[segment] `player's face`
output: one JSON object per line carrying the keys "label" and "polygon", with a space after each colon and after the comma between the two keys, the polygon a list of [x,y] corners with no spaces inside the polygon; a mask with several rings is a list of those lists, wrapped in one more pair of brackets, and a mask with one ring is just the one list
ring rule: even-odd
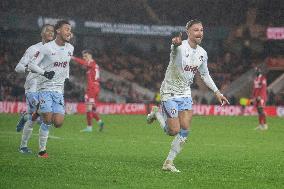
{"label": "player's face", "polygon": [[46,42],[52,41],[54,38],[54,27],[52,26],[46,26],[43,32],[42,33],[43,40]]}
{"label": "player's face", "polygon": [[197,23],[199,24],[194,24],[189,28],[187,32],[188,34],[189,40],[196,44],[199,44],[197,45],[201,44],[201,42],[203,38],[203,27],[201,23]]}
{"label": "player's face", "polygon": [[88,53],[83,53],[85,54],[82,54],[83,59],[86,61],[90,61],[92,59],[92,55]]}
{"label": "player's face", "polygon": [[60,29],[57,30],[58,34],[59,34],[63,41],[68,42],[69,42],[72,36],[71,27],[71,25],[67,24],[63,24],[65,25],[62,25]]}

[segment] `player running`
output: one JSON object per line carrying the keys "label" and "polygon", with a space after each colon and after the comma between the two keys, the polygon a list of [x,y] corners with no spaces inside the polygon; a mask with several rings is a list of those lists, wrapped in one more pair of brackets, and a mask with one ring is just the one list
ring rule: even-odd
{"label": "player running", "polygon": [[192,117],[193,113],[192,108],[192,103],[191,90],[190,86],[193,82],[194,75],[199,70],[201,77],[205,83],[215,94],[218,100],[222,105],[229,104],[227,98],[222,95],[211,78],[207,66],[207,53],[203,48],[199,46],[203,38],[203,28],[202,23],[198,20],[191,20],[186,25],[186,31],[189,39],[182,41],[181,34],[173,38],[171,47],[170,60],[165,76],[160,89],[161,95],[161,107],[163,114],[158,111],[158,107],[154,106],[151,112],[147,117],[147,122],[152,123],[156,118],[160,124],[162,129],[170,136],[175,136],[172,142],[170,151],[162,167],[163,171],[180,172],[174,165],[173,162],[175,158],[181,151],[188,137],[190,130]]}
{"label": "player running", "polygon": [[[23,114],[16,128],[19,133],[23,128],[23,130],[19,152],[24,153],[31,153],[31,150],[27,146],[33,130],[33,126],[38,116],[37,111],[39,103],[38,99],[37,84],[37,74],[31,72],[27,67],[29,63],[33,57],[38,56],[39,49],[46,43],[54,39],[54,26],[47,24],[42,27],[41,31],[41,35],[42,41],[36,44],[29,47],[14,70],[19,73],[27,73],[25,85],[24,84],[25,90],[26,101],[27,109],[27,113]],[[28,117],[26,121],[25,117]]]}
{"label": "player running", "polygon": [[252,100],[254,103],[254,105],[257,110],[258,114],[259,126],[255,128],[257,129],[255,130],[267,130],[268,128],[268,126],[266,122],[266,113],[264,110],[266,104],[267,98],[267,81],[265,76],[263,74],[262,76],[261,70],[260,68],[256,68],[256,76],[253,82]]}
{"label": "player running", "polygon": [[49,131],[49,129],[52,124],[57,128],[61,127],[63,123],[64,119],[65,110],[64,105],[64,99],[63,95],[64,91],[64,85],[65,79],[69,78],[69,64],[74,48],[69,42],[71,37],[71,26],[69,22],[64,20],[59,20],[54,27],[56,34],[56,39],[50,42],[43,45],[39,52],[37,57],[34,58],[28,66],[31,70],[39,74],[38,81],[37,89],[39,93],[39,111],[42,117],[42,121],[39,132],[39,151],[38,156],[44,158],[49,157],[46,151],[46,147]]}
{"label": "player running", "polygon": [[80,131],[83,132],[92,132],[93,124],[93,119],[94,117],[99,126],[99,131],[103,131],[104,123],[100,118],[97,112],[96,111],[96,103],[98,102],[99,98],[100,87],[99,76],[99,67],[96,62],[93,58],[91,50],[87,49],[82,51],[82,55],[83,59],[76,57],[73,56],[72,58],[74,61],[87,68],[86,74],[87,78],[87,84],[85,96],[86,110],[87,127],[84,129]]}

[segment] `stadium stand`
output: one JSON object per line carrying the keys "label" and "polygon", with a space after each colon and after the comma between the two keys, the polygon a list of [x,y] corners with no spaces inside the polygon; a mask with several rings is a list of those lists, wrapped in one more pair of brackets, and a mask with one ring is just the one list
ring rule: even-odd
{"label": "stadium stand", "polygon": [[[183,25],[190,18],[198,18],[204,22],[205,28],[210,34],[205,33],[204,46],[209,55],[208,67],[217,85],[222,91],[226,91],[234,81],[247,71],[258,65],[264,64],[267,55],[265,51],[267,40],[265,34],[267,26],[281,25],[284,19],[275,19],[282,16],[281,9],[277,6],[269,7],[265,1],[242,1],[242,3],[231,3],[234,1],[212,1],[194,9],[187,10],[194,5],[194,1],[181,0],[177,5],[174,1],[164,0],[152,1],[148,0],[130,1],[95,1],[87,0],[80,4],[74,0],[68,1],[68,5],[62,1],[56,1],[36,0],[26,1],[12,0],[10,1],[1,1],[0,6],[1,14],[33,16],[49,16],[61,18],[73,18],[85,20],[94,20],[102,22],[119,23],[144,24]],[[87,47],[96,51],[95,58],[102,69],[124,79],[119,81],[112,79],[102,80],[102,90],[128,102],[145,102],[153,100],[151,96],[144,95],[134,90],[131,83],[135,83],[143,88],[148,89],[154,93],[158,92],[169,59],[169,37],[148,37],[121,35],[117,36],[94,34],[94,36],[80,34],[75,31],[76,41],[75,55],[80,56],[80,51]],[[36,32],[30,33],[28,29],[16,30],[12,28],[5,29],[5,23],[1,23],[0,58],[0,100],[24,100],[23,77],[15,74],[14,69],[17,62],[23,54],[25,49],[29,46],[28,41],[36,42],[37,36]],[[77,80],[85,82],[84,70],[72,63],[70,80],[66,85],[66,99],[72,101],[83,101],[82,89],[76,85]],[[284,93],[276,94],[270,93],[270,103],[284,104]],[[198,76],[193,86],[193,90],[202,91],[207,91]],[[211,103],[210,99],[198,95],[194,98],[197,103]],[[222,31],[219,37],[209,31],[213,29]],[[232,5],[232,9],[221,9],[226,3]],[[236,96],[231,96],[231,102],[239,103]],[[115,101],[115,99],[101,99],[105,101]],[[234,16],[236,11],[240,12],[238,17]],[[244,3],[248,9],[243,9]],[[263,7],[270,8],[264,11]],[[89,39],[94,40],[92,44]]]}

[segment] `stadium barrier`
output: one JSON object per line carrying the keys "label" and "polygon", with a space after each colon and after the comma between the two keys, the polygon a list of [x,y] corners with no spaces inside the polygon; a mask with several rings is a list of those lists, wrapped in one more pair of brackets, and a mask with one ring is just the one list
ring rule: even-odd
{"label": "stadium barrier", "polygon": [[[240,106],[227,106],[221,107],[217,105],[193,105],[193,113],[196,115],[221,115],[230,116],[245,115],[243,116],[257,115],[256,109],[252,106],[248,106],[244,107]],[[97,103],[97,109],[98,113],[103,114],[147,114],[151,108],[152,104],[134,103],[119,104],[111,103]],[[26,105],[24,102],[20,102],[0,101],[0,113],[18,113],[26,111]],[[85,103],[74,103],[66,102],[65,107],[67,114],[85,114]],[[268,116],[275,116],[284,117],[284,106],[267,106],[265,109]]]}

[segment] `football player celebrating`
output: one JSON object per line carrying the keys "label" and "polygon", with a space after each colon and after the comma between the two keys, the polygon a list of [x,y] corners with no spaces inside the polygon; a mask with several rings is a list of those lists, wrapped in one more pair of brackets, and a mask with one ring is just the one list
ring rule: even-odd
{"label": "football player celebrating", "polygon": [[[19,133],[23,128],[23,131],[19,151],[22,153],[31,153],[31,150],[27,146],[33,130],[33,126],[38,116],[37,111],[39,103],[38,99],[37,84],[37,74],[31,72],[27,67],[32,58],[38,56],[39,50],[44,44],[48,42],[53,40],[54,36],[54,26],[47,24],[42,26],[41,35],[42,41],[36,44],[29,47],[26,51],[24,55],[16,66],[15,71],[19,73],[27,73],[26,79],[24,87],[25,89],[26,102],[27,108],[27,116],[23,114],[16,128]],[[26,121],[25,117],[28,117]]]}
{"label": "football player celebrating", "polygon": [[39,112],[41,113],[42,121],[39,132],[39,152],[38,156],[44,158],[49,157],[46,151],[46,147],[49,131],[49,129],[52,124],[57,128],[61,127],[63,125],[65,112],[64,103],[64,99],[63,95],[64,91],[64,85],[65,79],[69,78],[69,63],[73,54],[74,48],[69,42],[72,34],[71,31],[71,26],[69,22],[64,20],[59,20],[54,27],[56,34],[56,39],[50,42],[43,45],[39,52],[39,56],[35,57],[28,66],[28,68],[35,72],[39,74],[38,81],[37,89],[39,93]]}
{"label": "football player celebrating", "polygon": [[193,82],[194,76],[198,70],[201,76],[201,77],[207,86],[213,91],[221,105],[229,104],[227,98],[221,94],[209,74],[207,66],[207,59],[208,59],[206,51],[200,46],[199,46],[203,38],[203,24],[198,20],[191,20],[186,25],[186,31],[189,39],[182,41],[181,34],[172,38],[172,41],[170,57],[170,61],[166,71],[165,77],[160,89],[161,99],[161,107],[163,115],[158,111],[158,107],[154,106],[151,112],[147,117],[147,122],[152,123],[156,118],[160,124],[162,129],[170,136],[175,136],[171,145],[170,151],[162,167],[163,170],[175,172],[181,172],[174,166],[173,162],[176,157],[181,151],[183,146],[187,140],[190,130],[192,117],[193,113],[192,108],[192,103],[191,90],[190,86]]}

